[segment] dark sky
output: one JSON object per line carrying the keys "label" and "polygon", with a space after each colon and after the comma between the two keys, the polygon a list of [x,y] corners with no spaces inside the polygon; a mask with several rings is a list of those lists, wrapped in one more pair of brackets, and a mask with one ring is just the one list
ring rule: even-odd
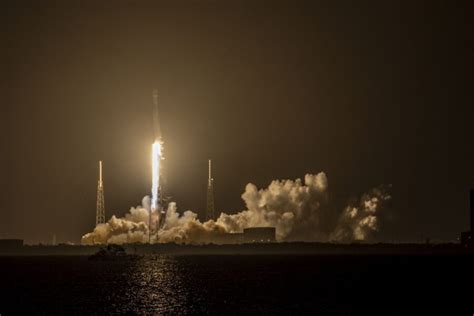
{"label": "dark sky", "polygon": [[54,232],[59,242],[76,241],[94,226],[98,159],[104,160],[106,213],[122,215],[150,192],[150,153],[152,138],[152,88],[159,89],[162,132],[165,143],[168,189],[182,210],[190,209],[204,214],[208,156],[213,159],[217,210],[235,212],[244,208],[240,195],[248,181],[264,187],[273,179],[304,177],[305,173],[327,172],[333,204],[340,209],[348,199],[380,184],[394,184],[391,210],[396,218],[387,231],[396,240],[420,240],[421,236],[450,241],[468,227],[468,189],[474,187],[473,18],[471,1],[432,1],[2,1],[2,83],[1,120],[2,156],[0,238],[19,237],[30,243],[49,242]]}

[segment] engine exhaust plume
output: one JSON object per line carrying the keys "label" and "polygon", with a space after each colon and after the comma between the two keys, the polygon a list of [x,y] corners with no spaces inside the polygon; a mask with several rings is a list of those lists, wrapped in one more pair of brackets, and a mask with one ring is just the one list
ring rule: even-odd
{"label": "engine exhaust plume", "polygon": [[160,162],[162,158],[162,144],[160,140],[158,140],[153,143],[152,148],[152,193],[151,210],[155,212],[158,208],[159,195],[160,177]]}

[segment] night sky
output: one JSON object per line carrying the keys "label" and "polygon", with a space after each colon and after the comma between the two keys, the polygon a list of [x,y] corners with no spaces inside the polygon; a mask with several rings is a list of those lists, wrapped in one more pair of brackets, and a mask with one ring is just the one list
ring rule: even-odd
{"label": "night sky", "polygon": [[104,160],[104,180],[107,218],[114,214],[121,216],[151,191],[152,89],[159,89],[161,125],[165,145],[167,188],[181,211],[190,209],[203,216],[205,207],[208,157],[213,159],[216,209],[232,213],[245,209],[240,196],[249,181],[265,188],[273,179],[300,179],[307,173],[327,172],[333,206],[340,210],[348,200],[379,184],[393,184],[392,223],[384,229],[386,238],[399,241],[454,240],[461,231],[468,229],[468,190],[474,186],[473,17],[472,1],[4,1],[0,10],[2,25],[1,172],[0,238],[19,237],[30,243],[49,242],[56,233],[58,242],[77,241],[94,227],[98,160]]}

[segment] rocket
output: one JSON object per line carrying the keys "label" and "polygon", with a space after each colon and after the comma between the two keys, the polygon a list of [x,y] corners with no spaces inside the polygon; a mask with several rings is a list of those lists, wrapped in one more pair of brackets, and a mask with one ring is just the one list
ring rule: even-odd
{"label": "rocket", "polygon": [[[152,188],[151,209],[149,213],[149,221],[148,225],[149,229],[149,242],[151,242],[151,238],[152,230],[158,229],[163,225],[165,218],[165,206],[166,200],[163,195],[162,174],[162,170],[161,161],[164,160],[162,149],[163,143],[159,121],[158,102],[158,92],[155,88],[153,91],[153,135],[154,139],[152,147]],[[156,220],[152,220],[152,212],[156,215]]]}
{"label": "rocket", "polygon": [[154,88],[153,93],[153,129],[154,139],[155,143],[156,141],[161,142],[161,130],[159,122],[158,100],[158,90]]}

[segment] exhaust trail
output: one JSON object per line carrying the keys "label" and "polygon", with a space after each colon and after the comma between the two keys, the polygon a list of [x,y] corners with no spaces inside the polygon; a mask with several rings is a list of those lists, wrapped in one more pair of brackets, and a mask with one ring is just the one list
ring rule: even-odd
{"label": "exhaust trail", "polygon": [[153,143],[152,148],[152,193],[151,210],[155,212],[158,208],[159,197],[160,175],[160,161],[162,158],[162,154],[161,150],[162,146],[161,141],[158,140]]}
{"label": "exhaust trail", "polygon": [[154,230],[159,229],[161,223],[164,215],[163,208],[163,196],[159,196],[163,193],[161,181],[161,160],[163,160],[163,143],[159,121],[158,98],[158,92],[155,88],[153,91],[153,125],[154,141],[152,145],[152,154],[151,158],[152,162],[152,178],[151,199],[148,222],[148,242],[151,243],[151,236]]}

